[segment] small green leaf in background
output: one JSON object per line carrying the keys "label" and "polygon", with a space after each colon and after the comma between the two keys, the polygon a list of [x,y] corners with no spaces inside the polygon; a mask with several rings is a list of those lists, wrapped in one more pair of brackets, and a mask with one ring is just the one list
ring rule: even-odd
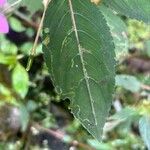
{"label": "small green leaf in background", "polygon": [[12,55],[7,55],[7,56],[2,54],[1,52],[0,54],[0,64],[8,65],[13,66],[15,65],[17,61],[17,57]]}
{"label": "small green leaf in background", "polygon": [[30,116],[28,111],[25,105],[20,105],[20,116],[21,126],[21,130],[24,131],[26,130],[30,119]]}
{"label": "small green leaf in background", "polygon": [[111,33],[113,38],[113,40],[115,47],[115,51],[117,60],[118,60],[122,61],[120,60],[122,59],[127,55],[128,51],[128,42],[127,33],[127,29],[126,25],[120,17],[115,14],[112,10],[108,8],[103,5],[100,5],[99,7],[101,12],[102,12],[110,28]]}
{"label": "small green leaf in background", "polygon": [[150,24],[150,0],[105,0],[105,3],[111,8],[115,11],[119,13],[128,17],[132,17],[130,18],[135,19],[142,21],[145,21],[143,22]]}
{"label": "small green leaf in background", "polygon": [[7,87],[6,87],[2,84],[0,84],[0,94],[3,94],[5,96],[10,96],[11,94],[11,93]]}
{"label": "small green leaf in background", "polygon": [[5,38],[5,37],[0,35],[0,52],[2,52],[4,54],[13,54],[13,55],[17,54],[18,49],[16,45]]}
{"label": "small green leaf in background", "polygon": [[[29,57],[30,53],[30,52],[33,46],[33,43],[31,42],[27,42],[25,43],[21,46],[20,50],[24,55],[28,55]],[[34,56],[41,54],[42,52],[42,44],[38,44],[36,50],[36,55]]]}
{"label": "small green leaf in background", "polygon": [[17,105],[17,103],[16,99],[13,95],[9,88],[8,88],[2,84],[0,82],[0,104],[4,102],[6,102],[10,104],[10,103],[16,105]]}
{"label": "small green leaf in background", "polygon": [[29,79],[28,74],[23,66],[22,66],[18,63],[14,69],[12,75],[12,81],[13,87],[17,93],[22,97],[20,98],[24,98],[26,95],[28,91],[29,83]]}
{"label": "small green leaf in background", "polygon": [[33,102],[35,101],[29,100],[26,105],[26,107],[28,111],[28,112],[32,112],[38,107],[37,104],[38,103]]}
{"label": "small green leaf in background", "polygon": [[115,77],[116,81],[116,85],[119,86],[123,87],[123,88],[132,92],[138,92],[139,91],[141,87],[141,83],[136,79],[136,77],[129,75],[125,75],[121,74],[123,75],[116,75],[116,79]]}
{"label": "small green leaf in background", "polygon": [[133,118],[136,118],[134,117],[138,118],[139,117],[139,113],[135,108],[127,107],[125,108],[122,109],[122,110],[111,116],[111,119],[115,119],[126,120]]}
{"label": "small green leaf in background", "polygon": [[139,123],[139,127],[140,133],[144,141],[147,146],[148,150],[150,150],[150,116],[144,116],[140,119]]}
{"label": "small green leaf in background", "polygon": [[90,145],[97,150],[112,150],[112,146],[106,143],[101,143],[96,140],[92,139],[88,139],[88,144]]}
{"label": "small green leaf in background", "polygon": [[19,32],[25,31],[25,28],[18,19],[14,17],[10,17],[9,19],[9,23],[11,27],[14,31]]}

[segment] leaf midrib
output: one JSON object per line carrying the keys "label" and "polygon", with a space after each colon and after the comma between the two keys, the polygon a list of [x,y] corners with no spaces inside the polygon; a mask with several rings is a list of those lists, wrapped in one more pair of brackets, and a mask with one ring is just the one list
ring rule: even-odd
{"label": "leaf midrib", "polygon": [[93,102],[94,104],[94,102],[91,92],[89,81],[89,77],[84,63],[83,53],[82,48],[80,44],[79,36],[78,35],[76,22],[75,18],[74,13],[72,2],[72,0],[68,0],[69,4],[69,8],[70,10],[72,23],[75,34],[77,44],[80,58],[82,67],[83,74],[85,79],[86,85],[88,92],[89,97],[90,99],[90,103],[92,111],[92,112],[94,119],[95,125],[97,125],[96,114],[94,106]]}

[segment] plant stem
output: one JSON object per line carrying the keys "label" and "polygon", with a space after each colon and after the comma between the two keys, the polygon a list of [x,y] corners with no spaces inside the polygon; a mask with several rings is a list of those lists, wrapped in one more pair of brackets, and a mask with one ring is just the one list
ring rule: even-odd
{"label": "plant stem", "polygon": [[50,0],[47,0],[44,6],[44,9],[42,17],[39,25],[35,40],[32,48],[30,52],[30,54],[27,65],[26,70],[29,71],[32,65],[34,57],[36,53],[36,50],[38,42],[42,28],[44,19],[45,17],[46,11],[48,7],[48,5],[50,2]]}
{"label": "plant stem", "polygon": [[[58,139],[62,141],[64,141],[66,135],[63,133],[60,132],[62,131],[56,131],[49,129],[43,127],[36,123],[36,124],[33,125],[33,127],[40,131],[44,131],[48,133]],[[79,142],[75,140],[69,140],[67,143],[72,146],[81,148],[87,150],[96,150],[94,148],[90,147],[90,146],[83,143]]]}
{"label": "plant stem", "polygon": [[17,17],[25,22],[28,26],[32,27],[37,31],[39,27],[39,25],[33,22],[29,19],[28,19],[26,15],[23,14],[17,10],[15,10],[13,14]]}

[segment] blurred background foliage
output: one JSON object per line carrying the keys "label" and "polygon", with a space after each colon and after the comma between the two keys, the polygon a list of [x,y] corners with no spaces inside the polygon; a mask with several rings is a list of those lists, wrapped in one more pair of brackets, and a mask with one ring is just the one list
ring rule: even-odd
{"label": "blurred background foliage", "polygon": [[56,93],[53,86],[43,59],[41,39],[39,41],[37,49],[37,53],[30,71],[25,70],[30,51],[33,45],[38,26],[42,13],[42,9],[37,5],[36,9],[31,12],[24,7],[15,8],[12,12],[8,14],[8,19],[10,27],[9,33],[5,35],[0,35],[0,150],[50,150],[48,149],[57,150],[129,150],[143,150],[150,149],[150,75],[150,26],[138,21],[125,18],[121,16],[122,20],[117,20],[120,26],[114,23],[115,29],[110,31],[115,35],[117,44],[116,57],[117,62],[116,69],[117,74],[116,79],[116,84],[111,111],[104,128],[103,143],[98,142],[92,138],[76,119],[74,119],[68,108],[70,100],[62,101]]}

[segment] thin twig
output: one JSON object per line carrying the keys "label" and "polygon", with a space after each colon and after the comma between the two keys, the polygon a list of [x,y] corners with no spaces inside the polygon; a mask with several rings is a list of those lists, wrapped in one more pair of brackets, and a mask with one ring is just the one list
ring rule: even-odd
{"label": "thin twig", "polygon": [[28,20],[27,16],[16,10],[16,11],[13,12],[14,15],[20,19],[24,21],[25,21],[25,23],[31,27],[32,27],[37,30],[38,30],[39,26],[39,24],[32,22],[29,18]]}
{"label": "thin twig", "polygon": [[[64,139],[66,135],[63,133],[59,131],[56,131],[49,129],[43,127],[38,124],[34,124],[33,127],[34,127],[38,130],[47,132],[48,133],[58,139],[62,141],[64,140],[62,139]],[[90,146],[83,143],[79,142],[75,140],[70,140],[72,141],[68,141],[68,143],[69,145],[82,148],[86,150],[96,150],[94,148],[90,147]]]}
{"label": "thin twig", "polygon": [[150,86],[148,85],[142,84],[141,87],[141,89],[150,91]]}
{"label": "thin twig", "polygon": [[29,71],[31,67],[33,60],[34,57],[36,53],[37,44],[39,39],[43,24],[44,19],[45,17],[46,11],[50,2],[50,0],[47,0],[44,6],[44,9],[42,17],[39,25],[35,40],[32,48],[31,51],[28,61],[26,70]]}
{"label": "thin twig", "polygon": [[17,0],[17,1],[11,4],[6,4],[6,8],[3,9],[1,13],[5,13],[9,10],[10,11],[12,11],[13,7],[19,4],[22,0]]}

